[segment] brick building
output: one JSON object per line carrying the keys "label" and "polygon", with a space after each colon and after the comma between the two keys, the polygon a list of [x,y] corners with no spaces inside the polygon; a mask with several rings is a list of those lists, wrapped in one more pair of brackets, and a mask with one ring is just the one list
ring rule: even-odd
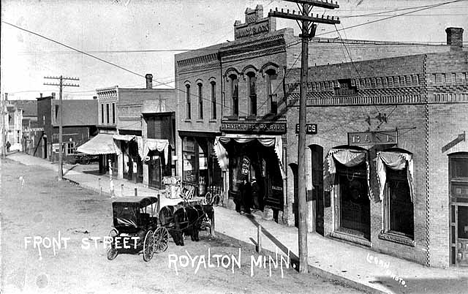
{"label": "brick building", "polygon": [[[308,106],[316,99],[320,99],[320,108],[308,114],[311,134],[318,129],[318,135],[308,135],[308,176],[307,185],[308,221],[310,229],[325,235],[344,239],[398,256],[433,265],[449,265],[448,246],[436,245],[438,239],[428,233],[437,231],[427,229],[426,209],[436,208],[429,199],[423,184],[427,178],[416,169],[426,168],[427,151],[424,142],[428,111],[432,105],[424,100],[431,90],[445,91],[445,87],[429,87],[428,70],[432,61],[463,51],[460,41],[462,29],[450,28],[447,32],[447,45],[435,45],[313,38],[309,45],[309,64],[315,66],[310,69]],[[260,191],[256,204],[265,218],[273,218],[278,222],[294,226],[297,220],[296,178],[297,160],[297,84],[300,61],[300,40],[290,28],[276,30],[274,19],[263,16],[262,6],[245,10],[245,24],[237,20],[234,26],[235,41],[220,44],[176,55],[176,86],[178,90],[178,169],[185,182],[191,182],[198,187],[202,195],[204,173],[217,175],[216,166],[204,165],[205,159],[216,154],[221,170],[224,204],[232,208],[243,178],[251,182],[255,179]],[[408,158],[399,165],[414,164],[412,197],[383,205],[381,201],[389,201],[378,189],[376,172],[371,173],[372,161],[378,158],[383,171],[392,158]],[[358,180],[348,194],[347,202],[336,208],[345,207],[348,214],[341,218],[341,210],[332,210],[339,180],[347,181]],[[414,219],[411,229],[393,235],[393,231],[404,230],[405,224],[386,221],[395,217],[395,210],[386,209],[398,204],[406,213],[406,219]],[[461,62],[447,62],[446,66],[453,67],[455,75],[447,68],[445,79],[463,80],[463,59],[464,53],[459,53]],[[381,178],[388,177],[388,183],[405,182],[405,172],[392,169],[381,174]],[[366,145],[358,144],[361,137],[365,138],[398,139],[397,143]],[[342,163],[335,164],[336,158],[356,159],[356,170],[347,170]],[[362,197],[369,186],[373,197],[383,198],[379,203]],[[207,118],[206,114],[214,113],[212,105],[218,105],[216,119]],[[435,99],[456,99],[441,91]],[[324,168],[324,158],[334,166]],[[323,177],[323,172],[332,170],[331,176]],[[355,218],[353,211],[366,211]],[[441,80],[445,76],[440,72],[434,76]],[[349,147],[348,137],[357,141]],[[220,180],[208,178],[208,185]],[[417,143],[410,143],[412,138],[418,138]],[[344,63],[352,57],[353,63]]]}
{"label": "brick building", "polygon": [[[409,56],[324,66],[310,67],[307,102],[307,123],[315,126],[317,134],[307,135],[306,170],[310,212],[310,227],[325,235],[364,245],[376,250],[433,266],[468,265],[467,237],[468,213],[467,209],[468,197],[468,145],[465,139],[468,123],[468,51],[454,50],[450,52]],[[294,69],[288,77],[287,87],[291,92],[287,99],[289,104],[287,117],[295,118],[298,114],[296,84],[299,80],[300,70]],[[290,170],[297,168],[297,138],[293,124],[288,124],[288,165]],[[295,189],[288,189],[288,202],[296,202]],[[288,176],[288,187],[295,187],[296,179]],[[293,207],[288,207],[288,215],[294,215]]]}

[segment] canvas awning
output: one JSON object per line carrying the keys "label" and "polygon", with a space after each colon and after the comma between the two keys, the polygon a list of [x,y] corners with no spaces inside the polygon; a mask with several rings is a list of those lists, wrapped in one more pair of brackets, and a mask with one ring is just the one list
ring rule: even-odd
{"label": "canvas awning", "polygon": [[241,134],[243,135],[233,134],[227,134],[224,136],[220,136],[215,138],[214,149],[217,156],[219,165],[222,170],[224,170],[228,168],[229,159],[228,154],[223,144],[227,144],[232,140],[240,144],[247,143],[256,140],[264,146],[267,147],[274,147],[275,152],[277,156],[280,170],[283,180],[287,177],[283,166],[282,155],[282,141],[281,136],[273,136],[251,135]]}
{"label": "canvas awning", "polygon": [[77,148],[77,151],[87,154],[93,155],[116,154],[116,148],[112,134],[99,134],[94,137],[88,141]]}

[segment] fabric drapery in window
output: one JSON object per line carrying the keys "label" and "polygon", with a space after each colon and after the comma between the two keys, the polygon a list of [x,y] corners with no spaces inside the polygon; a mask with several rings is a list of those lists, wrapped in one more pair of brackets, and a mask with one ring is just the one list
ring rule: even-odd
{"label": "fabric drapery in window", "polygon": [[216,137],[214,143],[214,150],[217,157],[219,166],[220,166],[221,170],[226,171],[228,167],[229,162],[228,153],[227,151],[221,143],[219,137]]}
{"label": "fabric drapery in window", "polygon": [[138,152],[143,161],[147,161],[146,157],[150,151],[152,151],[156,150],[159,152],[164,152],[165,165],[166,164],[168,163],[169,143],[170,142],[166,139],[149,139],[143,140],[142,136],[136,138],[138,145]]}
{"label": "fabric drapery in window", "polygon": [[261,137],[257,135],[225,135],[227,136],[215,137],[215,152],[218,158],[218,162],[220,166],[223,170],[227,169],[229,160],[227,152],[223,145],[223,144],[227,144],[232,140],[240,144],[244,144],[256,140],[264,146],[267,147],[274,147],[275,152],[277,156],[281,174],[284,180],[286,176],[282,162],[282,141],[281,136],[277,136]]}
{"label": "fabric drapery in window", "polygon": [[[370,168],[368,155],[367,151],[363,150],[346,149],[339,148],[335,149],[331,149],[328,153],[325,160],[325,165],[324,172],[325,170],[324,187],[325,191],[331,191],[335,182],[336,170],[336,165],[335,160],[341,164],[347,167],[352,167],[356,166],[365,162],[366,166],[366,170],[368,187],[370,187]],[[373,197],[372,190],[368,188],[368,196],[371,201]]]}
{"label": "fabric drapery in window", "polygon": [[383,200],[384,192],[387,176],[386,168],[389,168],[393,170],[402,170],[407,167],[407,179],[409,187],[411,200],[413,202],[414,195],[413,186],[413,162],[412,155],[407,153],[392,151],[382,151],[377,153],[376,163],[377,171],[377,176],[379,183],[379,196],[380,200]]}

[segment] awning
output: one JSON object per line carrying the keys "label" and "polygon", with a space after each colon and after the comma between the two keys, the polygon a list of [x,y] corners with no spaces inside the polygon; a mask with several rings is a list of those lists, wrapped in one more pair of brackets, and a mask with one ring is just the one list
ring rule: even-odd
{"label": "awning", "polygon": [[409,187],[411,200],[412,202],[414,198],[413,185],[413,162],[412,155],[407,153],[396,151],[382,151],[377,153],[376,163],[377,171],[377,176],[379,183],[379,194],[380,200],[383,200],[385,184],[386,182],[387,175],[386,169],[389,168],[393,170],[404,170],[407,166],[407,179]]}
{"label": "awning", "polygon": [[77,148],[77,151],[87,154],[94,155],[112,154],[116,154],[116,148],[112,134],[99,134],[94,137],[88,141]]}
{"label": "awning", "polygon": [[229,160],[227,152],[223,145],[224,144],[228,144],[232,139],[236,142],[241,144],[250,142],[256,140],[264,146],[267,147],[274,147],[275,152],[278,158],[278,162],[281,174],[283,179],[285,179],[286,175],[283,164],[282,155],[282,141],[281,136],[271,136],[236,134],[227,134],[224,136],[220,136],[215,138],[214,150],[217,156],[220,167],[223,170],[227,169]]}
{"label": "awning", "polygon": [[368,186],[368,196],[371,201],[373,198],[373,194],[371,189],[370,180],[370,167],[368,153],[366,150],[360,150],[341,148],[337,148],[335,149],[331,149],[328,153],[325,160],[325,165],[324,172],[325,170],[324,181],[324,191],[331,191],[335,183],[336,167],[335,160],[340,163],[348,167],[352,167],[356,166],[365,162],[366,166],[366,170]]}

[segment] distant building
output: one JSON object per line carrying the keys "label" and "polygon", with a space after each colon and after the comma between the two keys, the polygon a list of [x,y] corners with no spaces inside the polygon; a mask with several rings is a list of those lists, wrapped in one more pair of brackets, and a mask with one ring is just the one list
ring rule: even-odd
{"label": "distant building", "polygon": [[[63,148],[64,160],[71,159],[76,152],[76,148],[88,140],[97,133],[97,100],[66,100],[62,100],[63,110]],[[34,149],[33,155],[53,161],[58,161],[60,109],[60,103],[53,92],[53,96],[41,97],[37,98],[37,128],[42,130],[36,135],[34,141],[38,143]]]}
{"label": "distant building", "polygon": [[22,151],[28,154],[32,154],[35,147],[35,143],[37,143],[33,141],[34,136],[33,135],[35,131],[37,131],[37,100],[9,100],[9,104],[14,106],[22,111],[22,137],[21,135],[22,146],[21,151]]}
{"label": "distant building", "polygon": [[[152,89],[152,74],[147,74],[146,79],[146,88],[121,88],[117,86],[97,90],[98,98],[98,120],[99,136],[112,136],[108,138],[113,141],[116,148],[115,155],[108,154],[103,161],[103,165],[107,165],[107,159],[110,159],[116,169],[118,178],[124,178],[134,182],[141,183],[156,188],[161,188],[162,177],[173,175],[172,157],[174,150],[175,101],[175,89]],[[106,172],[105,168],[101,171]]]}

